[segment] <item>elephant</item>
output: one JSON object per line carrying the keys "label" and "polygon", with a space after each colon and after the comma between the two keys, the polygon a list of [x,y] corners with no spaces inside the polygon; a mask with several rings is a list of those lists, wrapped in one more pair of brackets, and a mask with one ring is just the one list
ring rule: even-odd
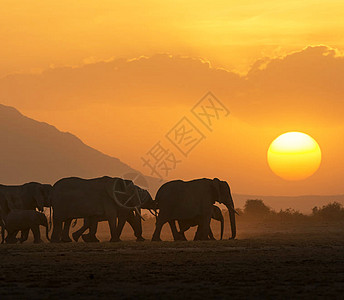
{"label": "elephant", "polygon": [[135,186],[132,181],[120,178],[104,176],[104,177],[89,179],[84,179],[76,177],[63,178],[54,184],[51,196],[51,202],[53,210],[53,231],[51,239],[52,242],[70,242],[69,231],[70,225],[73,219],[81,218],[88,219],[86,224],[90,229],[90,237],[95,236],[98,220],[104,220],[108,221],[111,235],[111,241],[118,241],[116,220],[120,208],[129,211],[135,210],[140,216],[139,209],[143,206],[148,199],[139,197],[141,192],[139,187]]}
{"label": "elephant", "polygon": [[[146,240],[142,236],[142,224],[141,220],[142,218],[140,214],[136,212],[126,210],[119,207],[118,211],[118,215],[117,234],[118,241],[120,241],[120,236],[122,232],[124,226],[127,221],[130,224],[133,230],[137,241],[142,241]],[[84,221],[84,225],[78,230],[72,234],[73,239],[77,242],[81,235],[82,239],[86,242],[99,242],[95,235],[97,228],[97,223],[92,226],[89,219],[85,217]],[[148,191],[136,186],[140,198],[145,200],[140,208],[148,209],[153,215],[152,210],[156,211],[156,205]],[[98,218],[97,222],[106,220],[104,217],[102,218]],[[88,234],[83,234],[89,227],[90,231]],[[128,185],[130,181],[125,180]]]}
{"label": "elephant", "polygon": [[[35,210],[37,209],[42,212],[45,206],[51,209],[50,198],[50,194],[52,190],[52,186],[49,184],[43,184],[35,182],[32,182],[21,185],[0,185],[0,214],[4,213],[8,214],[10,210],[18,209],[29,210]],[[22,238],[29,233],[27,232],[21,232]]]}
{"label": "elephant", "polygon": [[39,211],[43,211],[44,207],[50,207],[49,196],[52,190],[52,186],[49,184],[43,184],[35,182],[31,182],[20,185],[0,185],[0,191],[6,199],[8,207],[11,210],[15,209],[34,210],[38,208]]}
{"label": "elephant", "polygon": [[16,209],[10,211],[7,215],[3,217],[3,221],[5,225],[6,230],[8,233],[6,239],[5,238],[6,243],[16,243],[18,240],[15,236],[20,229],[23,233],[22,237],[19,240],[22,243],[27,240],[30,229],[33,233],[34,237],[34,243],[41,243],[40,233],[39,226],[41,225],[46,228],[46,238],[50,241],[48,233],[49,232],[47,219],[44,213],[33,210],[20,210]]}
{"label": "elephant", "polygon": [[161,241],[160,236],[163,225],[168,222],[171,228],[172,233],[175,240],[179,239],[179,235],[174,221],[192,220],[198,218],[199,223],[199,240],[207,240],[209,235],[212,210],[213,205],[216,201],[225,205],[229,212],[232,236],[229,238],[233,240],[236,236],[236,229],[235,214],[236,212],[228,183],[225,181],[221,181],[217,178],[211,179],[204,178],[188,181],[176,180],[165,183],[158,190],[155,200],[159,209],[159,213],[157,217],[155,230],[152,237],[152,241]]}
{"label": "elephant", "polygon": [[[199,225],[198,218],[197,218],[193,220],[182,220],[178,221],[179,227],[180,229],[179,234],[181,235],[181,239],[186,241],[187,240],[184,233],[191,227]],[[213,209],[211,217],[213,219],[221,222],[221,232],[220,239],[222,240],[223,236],[224,224],[224,219],[221,210],[218,206],[213,205]],[[200,238],[200,232],[198,229],[195,235],[194,240],[199,240]],[[210,227],[209,233],[209,237],[211,240],[215,240],[211,229]]]}

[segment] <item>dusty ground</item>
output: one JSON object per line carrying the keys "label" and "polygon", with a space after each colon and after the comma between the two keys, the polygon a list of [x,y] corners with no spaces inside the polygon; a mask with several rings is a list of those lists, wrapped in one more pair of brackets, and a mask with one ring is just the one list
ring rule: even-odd
{"label": "dusty ground", "polygon": [[[321,298],[343,298],[344,290],[344,228],[324,224],[317,226],[293,226],[289,224],[272,227],[264,224],[238,224],[238,240],[232,240],[201,242],[146,242],[124,241],[116,244],[105,242],[94,244],[75,243],[67,244],[48,244],[34,245],[30,243],[19,245],[0,245],[0,299],[13,298],[59,299],[68,298],[154,298],[180,299],[199,298]],[[123,239],[133,239],[131,230],[126,228]],[[145,226],[145,237],[150,237],[152,228]],[[165,240],[171,237],[167,227],[163,236]],[[107,233],[105,229],[99,233],[101,238],[107,238]]]}

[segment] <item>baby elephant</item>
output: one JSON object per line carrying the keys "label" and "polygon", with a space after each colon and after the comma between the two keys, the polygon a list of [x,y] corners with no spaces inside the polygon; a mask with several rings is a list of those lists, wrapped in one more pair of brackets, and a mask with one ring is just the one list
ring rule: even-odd
{"label": "baby elephant", "polygon": [[[180,236],[179,239],[183,240],[187,240],[184,233],[191,227],[199,225],[199,221],[196,217],[196,219],[190,220],[179,220],[178,222],[180,230],[179,232]],[[224,219],[220,208],[215,205],[213,205],[213,209],[211,218],[213,219],[221,222],[221,234],[220,239],[222,240],[223,235],[224,223]],[[210,227],[209,235],[209,239],[214,240],[215,240],[211,229]],[[199,231],[198,229],[195,235],[194,240],[199,240]]]}
{"label": "baby elephant", "polygon": [[34,243],[41,243],[42,241],[40,236],[40,232],[39,228],[40,224],[46,228],[46,237],[49,241],[48,231],[49,232],[47,219],[44,213],[39,212],[34,210],[11,210],[4,219],[5,227],[8,233],[6,239],[5,238],[6,243],[16,243],[18,240],[16,237],[18,231],[22,231],[22,235],[19,241],[22,243],[28,239],[29,231],[32,230],[34,237]]}

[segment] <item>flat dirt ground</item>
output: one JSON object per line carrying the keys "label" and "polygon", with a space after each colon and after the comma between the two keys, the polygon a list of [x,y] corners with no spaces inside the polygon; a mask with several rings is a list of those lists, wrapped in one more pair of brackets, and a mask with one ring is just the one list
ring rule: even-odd
{"label": "flat dirt ground", "polygon": [[[275,226],[260,224],[239,224],[237,239],[232,240],[197,242],[149,242],[135,242],[130,228],[126,227],[122,237],[124,241],[117,243],[102,242],[97,244],[74,243],[64,244],[51,244],[47,243],[35,245],[29,241],[21,245],[0,245],[0,299],[26,299],[31,298],[40,299],[119,298],[123,299],[138,298],[155,298],[174,299],[207,298],[211,299],[238,298],[242,299],[253,298],[333,298],[344,299],[344,228],[325,224],[317,226],[287,224]],[[153,228],[151,219],[145,222],[144,237],[150,238]],[[102,224],[98,234],[101,239],[108,239],[106,224]],[[162,237],[166,240],[172,239],[169,228],[165,226]],[[218,236],[218,224],[213,224],[215,235]],[[192,237],[193,233],[189,232],[188,237]],[[230,236],[226,230],[225,237]]]}

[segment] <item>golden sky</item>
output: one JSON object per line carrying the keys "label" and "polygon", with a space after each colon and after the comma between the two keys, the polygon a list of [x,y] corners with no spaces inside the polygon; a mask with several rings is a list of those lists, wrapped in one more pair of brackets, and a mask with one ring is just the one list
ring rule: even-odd
{"label": "golden sky", "polygon": [[158,0],[126,1],[95,1],[91,0],[79,1],[63,0],[59,1],[25,0],[19,1],[1,0],[0,34],[1,45],[0,54],[0,77],[10,72],[46,69],[51,65],[78,65],[85,61],[103,60],[115,57],[134,57],[159,53],[168,53],[203,58],[211,61],[214,65],[238,70],[244,72],[259,57],[285,54],[293,50],[298,50],[310,45],[325,44],[332,47],[343,48],[343,20],[344,2],[339,0],[319,1],[310,0],[298,1],[281,1],[277,0],[265,1],[233,1],[229,0],[219,1],[162,1]]}
{"label": "golden sky", "polygon": [[[229,180],[235,193],[286,195],[343,193],[342,184],[344,161],[341,157],[344,150],[342,116],[344,112],[344,59],[342,54],[344,41],[342,16],[344,1],[130,1],[0,1],[0,102],[15,107],[28,116],[51,124],[64,131],[71,131],[92,147],[119,158],[133,167],[147,173],[140,158],[182,117],[190,114],[190,109],[207,91],[212,91],[231,112],[229,117],[221,119],[212,133],[206,131],[206,138],[180,165],[169,178],[217,177]],[[300,131],[311,135],[319,143],[323,156],[323,161],[318,171],[311,178],[298,182],[289,182],[279,178],[270,171],[266,159],[266,153],[271,141],[286,131]]]}

